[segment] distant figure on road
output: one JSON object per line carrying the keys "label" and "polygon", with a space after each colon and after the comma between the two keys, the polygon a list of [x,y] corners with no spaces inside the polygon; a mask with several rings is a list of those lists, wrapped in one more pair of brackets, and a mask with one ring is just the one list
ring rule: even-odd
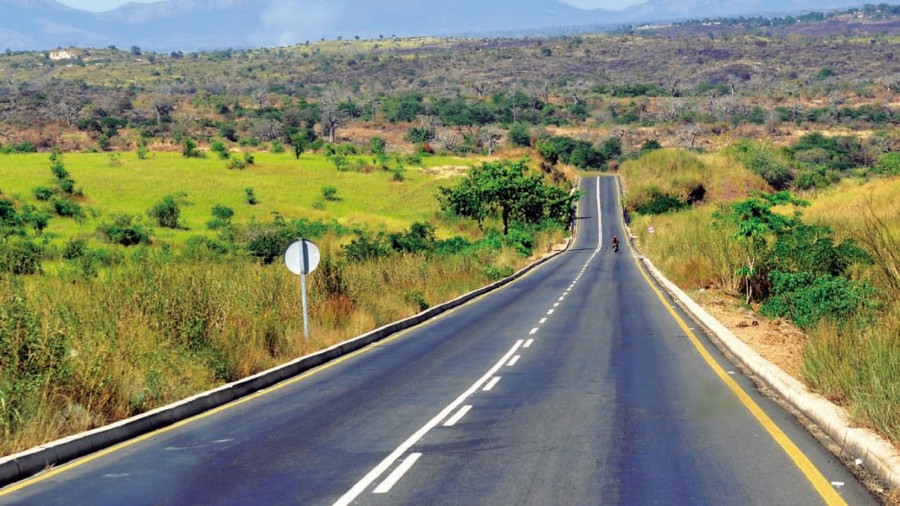
{"label": "distant figure on road", "polygon": [[617,253],[619,249],[619,241],[616,235],[614,235],[612,239],[612,248],[615,253]]}

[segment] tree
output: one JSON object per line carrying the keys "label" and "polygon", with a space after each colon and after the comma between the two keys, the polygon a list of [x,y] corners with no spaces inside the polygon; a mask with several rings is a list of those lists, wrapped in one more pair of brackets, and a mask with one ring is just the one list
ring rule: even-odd
{"label": "tree", "polygon": [[314,130],[311,128],[303,128],[297,133],[290,136],[290,142],[296,159],[299,159],[303,152],[317,139]]}
{"label": "tree", "polygon": [[571,194],[563,188],[545,185],[541,175],[530,173],[524,160],[512,161],[486,162],[470,171],[467,178],[454,188],[441,187],[439,197],[442,209],[450,213],[475,219],[481,227],[487,217],[499,214],[503,224],[503,234],[508,235],[510,221],[520,221],[524,223],[535,223],[548,219],[567,225],[577,195]]}

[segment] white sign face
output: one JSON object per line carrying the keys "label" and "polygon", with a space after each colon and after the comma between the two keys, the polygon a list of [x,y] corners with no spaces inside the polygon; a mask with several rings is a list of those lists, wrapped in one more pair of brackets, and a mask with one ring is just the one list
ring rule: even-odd
{"label": "white sign face", "polygon": [[308,274],[314,271],[318,266],[320,259],[320,253],[317,247],[307,239],[302,239],[290,245],[285,254],[285,263],[289,270],[296,274]]}
{"label": "white sign face", "polygon": [[653,234],[655,232],[655,228],[653,226],[649,226],[647,230],[649,232],[647,233]]}

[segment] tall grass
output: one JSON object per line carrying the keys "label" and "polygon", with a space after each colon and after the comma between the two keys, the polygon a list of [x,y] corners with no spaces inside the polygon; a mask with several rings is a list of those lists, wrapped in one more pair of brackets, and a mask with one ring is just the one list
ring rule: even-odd
{"label": "tall grass", "polygon": [[856,275],[869,279],[880,289],[885,309],[880,319],[875,323],[849,325],[843,328],[824,324],[812,332],[804,357],[803,372],[808,382],[821,393],[847,406],[857,420],[874,428],[900,445],[900,326],[900,253],[896,250],[900,242],[900,209],[895,200],[900,191],[900,177],[863,184],[847,183],[815,200],[807,213],[811,220],[831,226],[842,236],[855,239],[871,253],[873,265],[861,269]]}
{"label": "tall grass", "polygon": [[[310,341],[304,340],[299,280],[281,265],[265,265],[239,260],[230,261],[174,260],[162,254],[145,256],[140,262],[131,260],[94,278],[65,274],[0,280],[0,453],[8,454],[63,436],[136,414],[276,365],[413,314],[478,287],[524,264],[527,259],[510,247],[480,250],[433,259],[425,254],[399,254],[368,262],[348,263],[332,252],[337,245],[324,241],[322,264],[309,278]],[[545,251],[550,243],[560,241],[561,231],[540,233],[538,251]]]}

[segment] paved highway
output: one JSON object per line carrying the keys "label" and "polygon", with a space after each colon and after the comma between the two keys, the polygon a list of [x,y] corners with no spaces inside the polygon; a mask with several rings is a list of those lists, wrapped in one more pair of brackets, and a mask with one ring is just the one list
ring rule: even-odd
{"label": "paved highway", "polygon": [[775,404],[757,394],[750,383],[710,345],[703,333],[648,281],[626,244],[617,255],[607,246],[613,233],[624,238],[614,178],[586,179],[579,208],[578,233],[573,248],[511,284],[425,324],[242,401],[84,459],[0,491],[0,504],[70,505],[207,504],[638,504],[876,504],[845,468]]}

